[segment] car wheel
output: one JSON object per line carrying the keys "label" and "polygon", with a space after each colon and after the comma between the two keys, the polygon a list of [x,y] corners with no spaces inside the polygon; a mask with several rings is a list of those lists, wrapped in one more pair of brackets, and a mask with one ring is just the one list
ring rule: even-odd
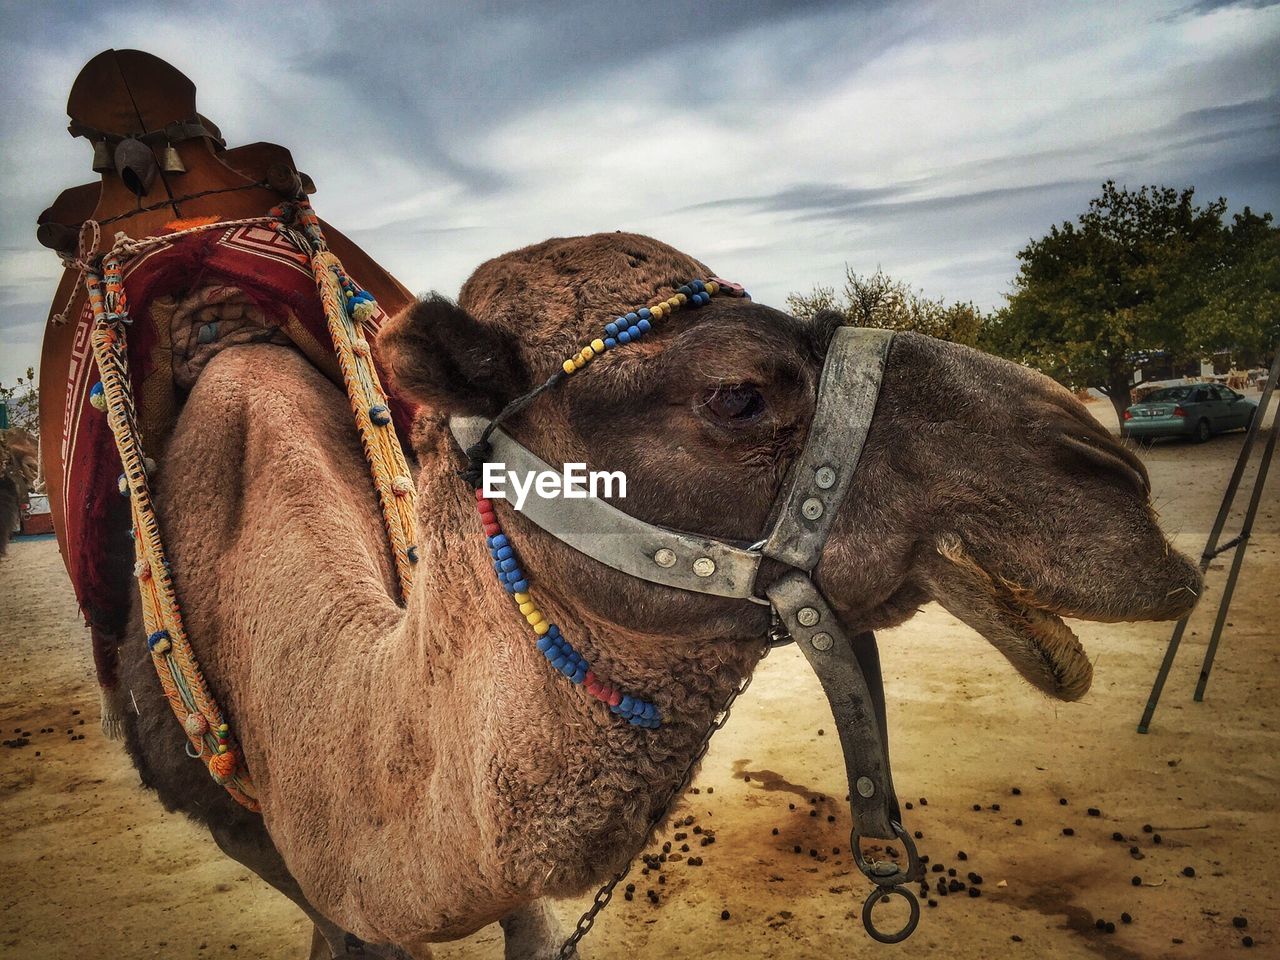
{"label": "car wheel", "polygon": [[1211,427],[1207,419],[1202,419],[1197,424],[1195,436],[1196,442],[1202,443],[1208,441],[1212,435]]}

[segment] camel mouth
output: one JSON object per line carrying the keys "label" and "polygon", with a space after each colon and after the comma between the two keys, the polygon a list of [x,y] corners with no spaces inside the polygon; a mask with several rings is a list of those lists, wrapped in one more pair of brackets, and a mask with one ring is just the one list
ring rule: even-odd
{"label": "camel mouth", "polygon": [[1092,683],[1092,666],[1083,645],[1058,614],[1068,612],[1040,602],[1023,587],[991,574],[977,563],[956,541],[940,543],[937,551],[946,561],[931,579],[932,594],[948,611],[981,634],[998,649],[1027,680],[1047,694],[1063,701],[1077,701],[1086,694]]}

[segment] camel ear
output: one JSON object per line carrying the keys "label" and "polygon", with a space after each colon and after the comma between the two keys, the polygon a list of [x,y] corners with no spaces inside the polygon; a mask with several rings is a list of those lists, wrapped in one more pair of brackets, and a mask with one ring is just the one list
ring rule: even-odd
{"label": "camel ear", "polygon": [[432,294],[403,310],[384,325],[378,336],[379,357],[389,370],[395,386],[414,400],[449,414],[493,416],[509,402],[528,389],[529,375],[513,339],[483,325],[455,303],[437,294]]}

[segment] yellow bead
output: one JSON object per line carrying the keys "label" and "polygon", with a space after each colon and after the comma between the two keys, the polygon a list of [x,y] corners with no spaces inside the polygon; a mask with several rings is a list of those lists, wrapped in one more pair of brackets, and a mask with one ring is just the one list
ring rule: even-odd
{"label": "yellow bead", "polygon": [[595,351],[589,346],[583,348],[582,352],[584,359],[589,361],[595,354]]}
{"label": "yellow bead", "polygon": [[705,284],[706,292],[712,295],[716,294],[719,289],[718,283],[711,281]]}
{"label": "yellow bead", "polygon": [[687,295],[681,293],[677,293],[675,297],[682,306],[688,301]]}
{"label": "yellow bead", "polygon": [[652,319],[659,319],[664,315],[665,311],[664,307],[661,305],[650,306],[650,310]]}
{"label": "yellow bead", "polygon": [[226,744],[219,744],[216,749],[219,754],[224,754],[228,752],[228,748]]}
{"label": "yellow bead", "polygon": [[573,362],[575,370],[580,369],[584,366],[584,362],[579,358],[574,358]]}
{"label": "yellow bead", "polygon": [[513,595],[515,600],[519,604],[523,604],[530,601],[530,595],[527,593],[522,593],[518,592]]}
{"label": "yellow bead", "polygon": [[542,612],[535,607],[532,611],[526,614],[526,621],[532,625],[544,619]]}
{"label": "yellow bead", "polygon": [[573,373],[576,368],[572,359],[568,359],[562,365],[563,371],[567,374]]}
{"label": "yellow bead", "polygon": [[603,353],[605,349],[604,340],[597,338],[592,341],[590,345],[592,349],[595,353]]}
{"label": "yellow bead", "polygon": [[531,602],[526,601],[519,604],[519,611],[524,615],[527,615],[533,612],[538,608]]}
{"label": "yellow bead", "polygon": [[680,301],[677,296],[673,296],[666,301],[666,304],[674,310],[680,306]]}
{"label": "yellow bead", "polygon": [[548,632],[550,624],[544,620],[533,625],[535,633],[539,635],[544,635]]}

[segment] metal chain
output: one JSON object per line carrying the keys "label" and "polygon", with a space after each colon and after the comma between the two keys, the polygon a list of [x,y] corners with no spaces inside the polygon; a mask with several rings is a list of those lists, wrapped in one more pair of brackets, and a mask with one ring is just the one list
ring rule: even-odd
{"label": "metal chain", "polygon": [[[677,783],[660,807],[659,812],[652,820],[645,834],[646,840],[666,819],[675,800],[689,786],[694,769],[706,754],[712,737],[727,723],[733,703],[750,686],[754,673],[753,668],[730,694],[712,721]],[[628,876],[635,862],[634,856],[623,869],[596,890],[591,907],[584,912],[578,920],[573,933],[565,940],[556,956],[558,960],[570,960],[576,956],[576,947],[592,928],[598,915],[610,902],[615,886]],[[775,610],[769,632],[760,659],[764,659],[774,647],[786,642],[790,639]]]}

